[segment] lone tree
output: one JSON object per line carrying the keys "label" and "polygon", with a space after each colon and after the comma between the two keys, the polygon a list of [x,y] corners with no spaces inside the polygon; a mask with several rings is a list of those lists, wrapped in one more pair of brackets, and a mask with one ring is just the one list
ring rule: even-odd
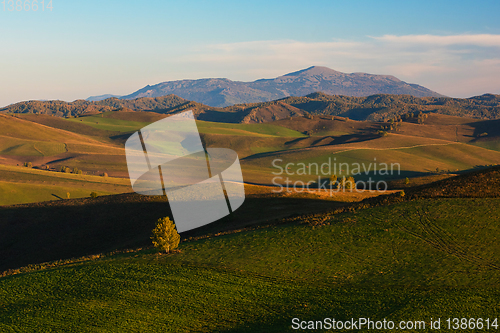
{"label": "lone tree", "polygon": [[347,189],[352,190],[356,188],[356,185],[354,177],[350,176],[349,178],[348,176],[345,182],[345,189]]}
{"label": "lone tree", "polygon": [[173,250],[177,248],[180,241],[180,236],[176,230],[174,222],[172,222],[169,217],[159,218],[155,228],[151,237],[153,245],[159,250],[168,253]]}

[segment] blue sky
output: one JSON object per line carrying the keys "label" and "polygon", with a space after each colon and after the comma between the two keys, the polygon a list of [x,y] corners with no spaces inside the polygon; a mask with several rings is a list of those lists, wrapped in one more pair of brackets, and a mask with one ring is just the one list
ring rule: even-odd
{"label": "blue sky", "polygon": [[128,94],[148,84],[185,78],[222,77],[245,81],[274,77],[315,65],[325,66],[344,72],[362,72],[393,75],[407,82],[420,84],[444,94],[455,97],[468,97],[488,92],[500,94],[500,1],[355,1],[182,1],[52,1],[53,10],[38,11],[8,11],[10,3],[6,0],[6,10],[0,3],[0,106],[29,99],[59,99],[68,101],[108,93],[123,95]]}

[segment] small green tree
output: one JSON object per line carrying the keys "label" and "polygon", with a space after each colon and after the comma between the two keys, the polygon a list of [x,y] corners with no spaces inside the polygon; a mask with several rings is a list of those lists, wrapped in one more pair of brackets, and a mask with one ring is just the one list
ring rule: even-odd
{"label": "small green tree", "polygon": [[90,195],[91,198],[97,198],[98,196],[99,195],[95,192],[91,192]]}
{"label": "small green tree", "polygon": [[407,186],[410,182],[409,178],[407,177],[406,176],[405,183]]}
{"label": "small green tree", "polygon": [[32,168],[32,162],[26,162],[25,161],[24,166],[28,168]]}
{"label": "small green tree", "polygon": [[66,194],[66,198],[69,199],[70,199],[70,192],[67,192]]}
{"label": "small green tree", "polygon": [[178,247],[180,240],[180,236],[177,231],[175,227],[175,222],[171,221],[169,217],[159,218],[155,228],[151,237],[153,245],[159,250],[168,253]]}
{"label": "small green tree", "polygon": [[336,183],[337,181],[337,176],[333,174],[330,176],[330,184],[332,185]]}

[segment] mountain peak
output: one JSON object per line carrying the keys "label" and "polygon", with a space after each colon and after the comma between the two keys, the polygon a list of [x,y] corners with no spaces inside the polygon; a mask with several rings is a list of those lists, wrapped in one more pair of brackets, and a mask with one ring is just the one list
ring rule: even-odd
{"label": "mountain peak", "polygon": [[123,99],[134,99],[142,97],[159,97],[174,94],[187,100],[195,101],[213,107],[223,107],[236,104],[240,104],[271,101],[290,96],[304,96],[316,92],[322,92],[330,95],[365,96],[380,94],[405,94],[417,97],[432,96],[443,96],[417,84],[409,84],[389,75],[378,75],[363,73],[344,73],[322,66],[312,66],[307,68],[272,79],[265,79],[249,82],[232,81],[228,79],[220,79],[210,78],[195,80],[188,80],[168,81],[151,86],[149,85],[129,95],[120,97]]}
{"label": "mountain peak", "polygon": [[343,73],[334,70],[327,67],[321,66],[311,66],[311,67],[301,70],[284,75],[283,76],[283,77],[292,76],[310,76],[319,75],[326,76],[324,75],[332,76],[336,76],[341,74]]}

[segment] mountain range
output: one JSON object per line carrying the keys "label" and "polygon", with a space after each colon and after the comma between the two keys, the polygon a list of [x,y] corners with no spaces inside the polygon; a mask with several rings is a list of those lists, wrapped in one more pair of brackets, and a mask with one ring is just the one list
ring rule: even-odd
{"label": "mountain range", "polygon": [[[174,94],[185,99],[198,102],[213,107],[224,107],[237,104],[271,101],[291,96],[304,96],[316,92],[321,92],[331,95],[357,96],[357,97],[381,94],[411,95],[417,97],[441,97],[442,95],[419,85],[406,83],[391,75],[376,75],[364,73],[344,73],[325,67],[313,66],[306,69],[287,74],[273,79],[262,79],[251,82],[234,81],[224,78],[210,78],[194,80],[183,80],[163,82],[152,86],[148,85],[131,94],[119,97],[121,99],[134,99],[144,97],[159,97]],[[91,96],[86,101],[97,101],[116,96],[110,95]]]}
{"label": "mountain range", "polygon": [[144,97],[131,100],[112,98],[94,102],[79,100],[73,102],[53,101],[30,101],[17,103],[0,109],[0,113],[9,114],[23,113],[46,114],[61,117],[69,117],[90,115],[98,113],[123,110],[128,111],[148,111],[163,114],[173,114],[192,109],[197,119],[215,122],[238,123],[255,123],[270,122],[291,117],[317,115],[346,117],[356,120],[382,121],[410,113],[433,113],[482,119],[500,119],[500,95],[486,94],[465,99],[445,97],[415,97],[408,95],[399,95],[379,94],[366,97],[360,97],[329,95],[318,92],[301,97],[289,97],[273,101],[265,102],[241,104],[220,108],[208,106],[173,95],[152,98]]}

